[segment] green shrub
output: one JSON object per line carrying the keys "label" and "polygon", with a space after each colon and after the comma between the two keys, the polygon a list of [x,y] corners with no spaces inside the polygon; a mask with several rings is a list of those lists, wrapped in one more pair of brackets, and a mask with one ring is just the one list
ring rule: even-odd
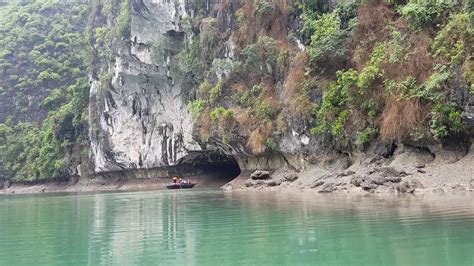
{"label": "green shrub", "polygon": [[451,78],[451,73],[444,68],[443,68],[431,74],[429,78],[427,79],[414,96],[435,101],[441,100],[445,95],[444,85],[445,85],[447,81]]}
{"label": "green shrub", "polygon": [[450,20],[444,28],[440,31],[438,33],[433,42],[432,47],[435,56],[440,56],[446,59],[452,64],[458,64],[462,62],[466,55],[467,51],[472,45],[473,38],[472,35],[472,26],[469,20],[469,15],[466,13],[461,13],[452,16]]}
{"label": "green shrub", "polygon": [[278,150],[278,145],[274,140],[273,138],[268,138],[265,143],[266,148],[271,151],[274,151]]}
{"label": "green shrub", "polygon": [[239,61],[235,61],[228,59],[214,59],[214,60],[211,67],[210,72],[214,74],[215,73],[218,78],[221,79],[225,78],[231,74],[234,70],[239,68],[241,66],[241,62]]}
{"label": "green shrub", "polygon": [[207,97],[207,96],[213,87],[209,80],[205,79],[199,86],[198,88],[198,92],[203,95]]}
{"label": "green shrub", "polygon": [[230,119],[234,118],[234,113],[232,110],[226,109],[222,107],[217,107],[210,114],[212,121],[217,121],[222,118],[225,119]]}
{"label": "green shrub", "polygon": [[206,102],[205,101],[201,99],[196,99],[198,100],[190,101],[188,104],[188,108],[190,111],[194,119],[198,117],[199,115],[205,107],[206,106]]}
{"label": "green shrub", "polygon": [[64,95],[63,91],[61,89],[57,88],[51,91],[49,96],[42,100],[41,103],[42,106],[46,106],[49,108],[53,109],[63,101]]}
{"label": "green shrub", "polygon": [[260,62],[259,58],[257,46],[256,44],[249,44],[251,45],[247,45],[241,52],[241,56],[242,54],[245,59],[245,67],[248,69],[256,69],[258,68],[259,60]]}
{"label": "green shrub", "polygon": [[330,11],[331,7],[329,2],[321,1],[303,0],[298,3],[298,7],[302,12],[302,18],[304,22],[302,32],[309,35],[313,34],[316,27],[314,24],[320,14],[325,13]]}
{"label": "green shrub", "polygon": [[276,111],[271,104],[264,102],[259,102],[261,103],[257,103],[256,110],[257,117],[261,120],[269,120],[273,119],[276,114]]}
{"label": "green shrub", "polygon": [[305,1],[299,2],[299,7],[303,12],[302,16],[304,24],[302,32],[310,36],[310,41],[309,50],[312,63],[322,63],[322,59],[332,58],[336,58],[345,56],[347,52],[346,41],[350,35],[352,30],[356,24],[357,9],[359,5],[359,1],[342,1],[338,3],[335,9],[330,12],[331,4],[319,1]]}
{"label": "green shrub", "polygon": [[237,24],[240,30],[242,30],[245,25],[246,18],[244,13],[243,10],[239,9],[235,14],[237,22]]}
{"label": "green shrub", "polygon": [[112,38],[111,30],[107,27],[97,27],[96,29],[95,27],[94,35],[95,41],[94,45],[96,49],[100,49],[104,47],[109,43],[111,42]]}
{"label": "green shrub", "polygon": [[401,81],[399,85],[399,90],[398,88],[401,97],[404,98],[408,99],[416,97],[419,97],[420,91],[419,87],[417,84],[417,80],[410,76],[405,79],[406,80]]}
{"label": "green shrub", "polygon": [[355,125],[359,130],[356,139],[356,144],[362,146],[372,139],[378,130],[373,127],[377,119],[378,111],[377,102],[367,92],[375,80],[379,78],[383,79],[383,71],[381,65],[389,60],[387,53],[387,43],[377,43],[374,48],[365,67],[359,72],[353,69],[337,72],[337,80],[329,85],[327,90],[324,92],[322,102],[316,109],[316,126],[310,130],[314,134],[329,134],[339,140],[348,138],[349,134],[345,130],[351,116],[354,111],[357,115],[366,114],[367,123]]}
{"label": "green shrub", "polygon": [[418,98],[435,102],[437,102],[445,98],[446,94],[444,88],[446,83],[451,77],[451,73],[444,66],[439,68],[435,68],[436,71],[433,72],[423,84],[419,85],[417,80],[411,76],[406,77],[405,79],[399,82],[396,82],[392,80],[386,80],[385,85],[388,91],[401,98],[406,99]]}
{"label": "green shrub", "polygon": [[222,92],[223,85],[223,81],[218,81],[216,85],[214,87],[213,86],[209,92],[209,99],[210,103],[215,103],[218,99],[220,96]]}
{"label": "green shrub", "polygon": [[311,41],[309,49],[310,57],[313,62],[321,61],[325,56],[329,55],[334,56],[343,56],[346,54],[347,50],[344,44],[349,33],[345,30],[341,29],[341,22],[339,16],[335,12],[324,14],[319,18],[311,25],[314,32],[311,37]]}
{"label": "green shrub", "polygon": [[431,113],[431,123],[430,121],[431,132],[434,138],[439,140],[453,133],[458,133],[464,130],[465,126],[462,117],[462,110],[455,102],[451,102],[447,104],[437,104],[433,106]]}
{"label": "green shrub", "polygon": [[121,4],[120,5],[120,11],[117,17],[116,26],[115,33],[116,31],[116,36],[126,39],[130,37],[130,32],[131,16],[130,14],[128,0],[123,0]]}
{"label": "green shrub", "polygon": [[209,66],[207,61],[213,58],[208,57],[204,57],[202,49],[199,38],[195,37],[189,44],[187,44],[186,48],[177,55],[177,58],[179,62],[179,66],[182,71],[187,74],[193,77],[196,81],[200,82],[205,77],[205,73]]}
{"label": "green shrub", "polygon": [[45,70],[40,73],[37,78],[39,79],[37,80],[44,81],[48,80],[53,81],[57,81],[61,79],[60,75],[56,73]]}
{"label": "green shrub", "polygon": [[377,136],[378,130],[370,127],[371,128],[367,128],[357,133],[356,140],[356,144],[360,146],[363,146],[369,143]]}
{"label": "green shrub", "polygon": [[267,36],[259,36],[257,43],[248,45],[242,50],[241,54],[244,64],[243,63],[244,71],[248,71],[256,73],[271,74],[277,75],[284,71],[284,67],[288,64],[289,55],[285,49],[281,49],[279,45],[280,43],[272,38]]}
{"label": "green shrub", "polygon": [[262,93],[263,89],[261,85],[254,85],[251,90],[251,92],[253,96],[257,97]]}
{"label": "green shrub", "polygon": [[352,107],[351,104],[353,100],[350,92],[352,88],[356,86],[358,79],[358,74],[356,70],[351,69],[345,72],[339,71],[337,74],[338,78],[336,82],[332,83],[324,93],[321,105],[316,109],[317,126],[311,129],[312,134],[317,134],[328,133],[337,138],[342,138],[344,134],[344,125],[349,119]]}
{"label": "green shrub", "polygon": [[239,102],[242,106],[250,109],[254,108],[258,101],[258,97],[262,94],[263,89],[261,85],[254,85],[251,90],[246,91],[242,93],[239,97]]}
{"label": "green shrub", "polygon": [[276,8],[274,4],[265,0],[258,0],[253,4],[257,6],[255,6],[257,16],[262,17],[266,16],[272,13]]}
{"label": "green shrub", "polygon": [[433,27],[441,23],[441,19],[453,8],[457,5],[454,1],[428,1],[410,0],[408,4],[399,8],[398,12],[409,21],[410,25],[413,29],[421,29],[427,27]]}
{"label": "green shrub", "polygon": [[254,105],[256,101],[256,99],[253,94],[249,91],[245,91],[239,98],[239,102],[243,107],[248,108],[253,108]]}
{"label": "green shrub", "polygon": [[375,100],[371,98],[370,99],[363,101],[362,105],[361,103],[361,108],[367,113],[369,120],[373,121],[376,118],[377,114],[377,104]]}

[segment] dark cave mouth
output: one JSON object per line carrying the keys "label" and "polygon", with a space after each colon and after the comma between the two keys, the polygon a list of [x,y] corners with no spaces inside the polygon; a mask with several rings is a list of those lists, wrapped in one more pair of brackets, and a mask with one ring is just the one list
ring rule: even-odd
{"label": "dark cave mouth", "polygon": [[193,152],[179,160],[176,167],[172,168],[171,174],[181,176],[187,178],[197,178],[202,180],[206,179],[206,182],[210,184],[215,184],[222,185],[233,180],[241,174],[241,170],[236,159],[232,156],[216,151],[202,151],[200,152]]}

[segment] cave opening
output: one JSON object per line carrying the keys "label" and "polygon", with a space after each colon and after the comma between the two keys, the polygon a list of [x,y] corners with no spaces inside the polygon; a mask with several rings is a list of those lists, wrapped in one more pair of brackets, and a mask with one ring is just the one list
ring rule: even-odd
{"label": "cave opening", "polygon": [[221,186],[231,181],[240,175],[241,170],[236,159],[232,156],[216,151],[202,151],[200,152],[193,152],[179,160],[176,166],[170,172],[171,174],[180,176],[184,178],[188,178],[198,183],[199,186],[206,186],[210,187],[215,186]]}

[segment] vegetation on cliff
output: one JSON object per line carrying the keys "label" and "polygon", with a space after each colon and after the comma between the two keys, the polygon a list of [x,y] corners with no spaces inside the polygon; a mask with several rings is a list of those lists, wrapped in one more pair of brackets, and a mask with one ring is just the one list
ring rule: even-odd
{"label": "vegetation on cliff", "polygon": [[[260,154],[281,150],[282,139],[303,136],[312,139],[299,145],[316,145],[316,140],[337,151],[363,149],[375,141],[416,143],[421,146],[450,140],[463,141],[472,137],[465,113],[468,105],[474,101],[472,44],[474,15],[471,1],[362,0],[346,1],[268,0],[224,0],[210,6],[208,1],[192,0],[186,7],[192,16],[180,18],[178,27],[186,33],[187,46],[178,56],[181,69],[191,83],[188,107],[195,121],[195,137],[204,145],[212,138],[235,147],[245,147],[247,153]],[[102,89],[110,87],[116,57],[112,48],[121,44],[131,45],[131,11],[137,2],[124,0],[41,1],[1,1],[0,9],[0,176],[22,180],[38,180],[68,176],[68,170],[80,160],[86,138],[89,85],[87,74],[100,81]],[[97,92],[97,99],[102,99],[104,90]]]}
{"label": "vegetation on cliff", "polygon": [[0,100],[1,104],[0,127],[0,176],[22,180],[37,180],[62,177],[71,162],[79,159],[81,147],[85,140],[85,134],[87,127],[87,111],[89,88],[87,62],[90,61],[88,48],[83,35],[90,9],[89,4],[84,2],[58,1],[13,1],[0,7]]}
{"label": "vegetation on cliff", "polygon": [[[463,113],[469,99],[473,97],[472,28],[473,12],[467,1],[339,1],[335,6],[323,1],[241,0],[237,5],[232,1],[222,1],[211,17],[196,16],[193,21],[195,37],[181,56],[186,71],[198,80],[196,97],[189,105],[197,122],[197,133],[204,143],[212,136],[230,144],[243,138],[249,151],[258,154],[277,149],[278,140],[291,129],[303,134],[307,131],[325,142],[332,142],[338,150],[362,149],[374,141],[406,141],[419,144],[442,143],[451,137],[461,141],[469,139]],[[232,56],[220,48],[230,44],[234,48]],[[220,13],[231,14],[230,19]],[[233,25],[231,29],[221,26]]]}
{"label": "vegetation on cliff", "polygon": [[0,100],[3,105],[0,117],[0,153],[0,177],[26,181],[67,178],[77,171],[76,167],[88,156],[88,142],[87,138],[89,93],[90,87],[88,74],[102,73],[100,79],[107,84],[111,79],[109,71],[100,71],[102,61],[110,62],[113,58],[110,51],[110,47],[114,39],[126,39],[130,37],[130,21],[129,2],[125,0],[109,0],[75,1],[57,0],[51,1],[41,0],[39,1],[10,1],[0,7],[0,70],[1,77]]}

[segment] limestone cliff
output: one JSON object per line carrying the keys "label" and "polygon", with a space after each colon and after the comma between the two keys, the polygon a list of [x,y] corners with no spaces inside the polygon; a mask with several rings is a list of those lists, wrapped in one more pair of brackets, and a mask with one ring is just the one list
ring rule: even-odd
{"label": "limestone cliff", "polygon": [[[370,149],[385,156],[393,153],[393,147],[401,143],[434,150],[453,144],[466,150],[472,137],[472,119],[473,100],[468,73],[462,74],[472,63],[469,58],[470,48],[464,45],[462,57],[448,63],[451,55],[436,47],[449,44],[442,37],[451,31],[454,23],[465,23],[461,6],[450,6],[449,12],[459,17],[459,21],[449,20],[446,12],[432,19],[433,26],[422,25],[422,31],[412,30],[410,13],[382,1],[367,4],[351,1],[342,7],[332,0],[322,5],[311,1],[273,0],[264,1],[130,0],[128,7],[130,14],[130,33],[125,37],[112,39],[109,46],[111,54],[109,60],[98,60],[98,74],[92,76],[89,113],[91,152],[95,173],[100,173],[128,169],[166,168],[196,157],[187,155],[202,151],[216,150],[235,157],[243,168],[274,168],[286,163],[297,167],[310,163],[325,153],[343,154]],[[466,43],[471,37],[462,34],[458,42]],[[382,12],[380,19],[369,17],[372,12]],[[106,27],[114,27],[109,20]]]}
{"label": "limestone cliff", "polygon": [[113,75],[110,84],[104,84],[97,80],[93,82],[91,90],[90,120],[91,128],[91,145],[96,172],[103,172],[124,169],[149,168],[173,165],[190,151],[199,149],[191,136],[193,124],[187,108],[186,96],[190,90],[183,85],[184,78],[177,66],[176,56],[183,48],[186,36],[181,26],[181,20],[189,15],[186,10],[185,1],[132,1],[131,10],[131,35],[130,39],[115,40],[112,51],[116,62],[111,67]]}
{"label": "limestone cliff", "polygon": [[284,166],[297,170],[326,160],[338,162],[345,168],[354,163],[354,157],[383,157],[391,160],[397,153],[414,150],[434,158],[452,157],[457,160],[466,154],[474,139],[474,74],[472,1],[376,1],[252,0],[94,0],[76,2],[66,1],[8,1],[0,5],[0,178],[33,182],[52,179],[77,181],[79,176],[112,177],[158,177],[181,171],[204,174],[203,170],[232,168],[232,175],[243,170],[265,169],[270,170]]}

